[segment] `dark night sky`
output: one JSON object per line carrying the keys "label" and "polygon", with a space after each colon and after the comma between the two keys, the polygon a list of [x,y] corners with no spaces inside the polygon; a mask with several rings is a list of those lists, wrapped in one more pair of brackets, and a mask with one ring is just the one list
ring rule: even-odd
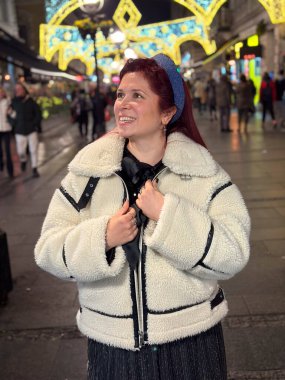
{"label": "dark night sky", "polygon": [[[175,3],[171,0],[133,0],[133,2],[138,9],[142,15],[139,25],[143,25],[153,23],[164,21],[171,20],[171,7],[181,7],[181,5]],[[119,0],[105,0],[103,9],[99,12],[105,14],[107,19],[111,19],[119,3]],[[85,17],[80,10],[76,10],[73,15],[74,19],[81,18]],[[65,20],[68,25],[70,22],[70,16]]]}

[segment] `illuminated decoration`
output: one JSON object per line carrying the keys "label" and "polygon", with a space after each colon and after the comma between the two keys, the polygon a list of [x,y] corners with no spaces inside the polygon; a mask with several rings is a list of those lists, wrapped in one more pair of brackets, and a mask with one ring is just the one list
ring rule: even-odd
{"label": "illuminated decoration", "polygon": [[213,19],[220,8],[227,0],[173,0],[176,2],[180,4],[190,10],[198,18],[202,20],[204,24],[208,26],[212,23]]}
{"label": "illuminated decoration", "polygon": [[[78,28],[70,26],[52,26],[42,24],[40,27],[40,34],[46,38],[41,41],[41,49],[40,54],[45,56],[45,57],[49,62],[58,51],[58,65],[61,70],[66,70],[70,62],[75,59],[82,61],[86,66],[87,75],[92,75],[94,71],[94,48],[92,39],[87,36],[85,41],[82,40]],[[121,49],[111,42],[108,42],[101,31],[98,31],[96,37],[96,43],[98,50],[98,66],[106,73],[112,72],[110,65],[114,58],[106,59],[110,56],[119,55],[125,44],[121,44]],[[101,59],[105,57],[105,60]]]}
{"label": "illuminated decoration", "polygon": [[247,46],[252,47],[258,46],[259,44],[259,39],[257,34],[256,34],[254,35],[253,35],[249,37],[248,36],[247,42]]}
{"label": "illuminated decoration", "polygon": [[[171,21],[138,26],[142,16],[132,0],[121,0],[118,5],[113,16],[114,22],[125,35],[125,41],[120,45],[112,42],[110,38],[106,38],[99,29],[96,35],[96,46],[98,50],[98,66],[104,73],[109,75],[117,72],[118,65],[125,49],[130,48],[140,57],[148,57],[158,53],[164,53],[171,57],[178,66],[181,62],[180,45],[184,42],[193,40],[200,44],[208,56],[216,52],[215,42],[210,40],[209,33],[209,27],[218,10],[228,0],[172,0],[185,7],[195,15]],[[86,0],[46,0],[46,18],[47,24],[40,26],[40,54],[50,61],[57,56],[59,69],[66,70],[70,62],[76,58],[85,64],[87,74],[91,76],[94,72],[94,48],[92,38],[86,37],[84,41],[76,26],[62,25],[67,16],[84,5]],[[258,0],[267,11],[273,23],[285,22],[285,0]],[[87,20],[79,20],[76,22],[79,26]],[[236,48],[236,55],[238,58],[240,47]],[[117,64],[111,66],[113,60]],[[104,22],[111,23],[111,19]]]}
{"label": "illuminated decoration", "polygon": [[210,41],[207,29],[204,24],[200,22],[194,17],[189,17],[178,20],[151,24],[126,30],[124,32],[129,40],[140,42],[134,49],[139,55],[151,56],[159,52],[170,56],[177,65],[181,63],[180,46],[185,41],[193,40],[199,43],[204,49],[207,55],[214,53],[216,50],[216,45],[214,41]]}
{"label": "illuminated decoration", "polygon": [[98,23],[96,23],[89,18],[85,18],[87,19],[77,20],[74,22],[74,26],[75,26],[80,29],[85,30],[88,32],[87,34],[91,34],[90,33],[89,30],[94,30],[99,26],[100,28],[104,28],[109,27],[113,25],[113,22],[110,20],[103,20]]}
{"label": "illuminated decoration", "polygon": [[[212,22],[216,14],[222,5],[228,1],[226,0],[173,0],[176,2],[187,8],[199,18],[202,19],[205,24],[209,26]],[[265,9],[269,15],[270,19],[273,24],[285,22],[285,0],[258,0]]]}
{"label": "illuminated decoration", "polygon": [[138,24],[142,16],[141,14],[137,8],[131,0],[121,0],[113,16],[113,18],[116,23],[121,30],[126,30],[129,28],[135,28]]}
{"label": "illuminated decoration", "polygon": [[[126,36],[126,40],[119,47],[108,38],[106,39],[100,30],[96,35],[96,46],[98,50],[98,67],[105,73],[115,73],[117,69],[113,69],[110,65],[115,54],[115,61],[119,60],[125,49],[130,48],[139,56],[144,57],[148,57],[158,53],[164,53],[171,57],[178,66],[181,62],[180,49],[180,45],[186,41],[193,40],[201,44],[207,54],[212,54],[216,49],[215,41],[210,41],[207,27],[201,20],[194,16],[177,20],[140,26],[137,25],[141,19],[142,15],[131,0],[121,0],[113,16],[113,19],[119,28]],[[94,71],[94,54],[93,50],[92,39],[87,36],[85,40],[82,39],[77,28],[73,26],[61,25],[65,18],[83,4],[83,0],[71,0],[67,1],[61,0],[45,0],[49,4],[46,8],[50,11],[54,7],[54,15],[50,12],[47,15],[48,23],[40,25],[40,52],[49,62],[58,52],[58,65],[61,70],[65,70],[70,62],[75,59],[78,59],[86,65],[86,73],[91,76]],[[86,19],[76,21],[76,25],[80,27],[87,22]]]}
{"label": "illuminated decoration", "polygon": [[222,46],[213,54],[209,57],[202,61],[202,64],[205,65],[212,61],[216,58],[222,53],[224,52],[233,45],[237,43],[239,40],[238,38],[234,38],[234,39],[229,41]]}
{"label": "illuminated decoration", "polygon": [[240,50],[243,46],[243,42],[238,42],[234,45],[235,55],[237,59],[240,59]]}
{"label": "illuminated decoration", "polygon": [[285,1],[283,0],[259,0],[259,1],[263,6],[266,10],[270,18],[270,19],[273,24],[284,23],[285,21]]}
{"label": "illuminated decoration", "polygon": [[46,0],[45,3],[46,18],[46,22],[49,23],[49,22],[54,15],[56,13],[67,3],[71,1],[69,0]]}

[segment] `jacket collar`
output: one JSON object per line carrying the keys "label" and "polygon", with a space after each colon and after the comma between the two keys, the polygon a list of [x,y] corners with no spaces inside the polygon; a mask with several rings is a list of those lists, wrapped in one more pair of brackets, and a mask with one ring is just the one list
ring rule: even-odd
{"label": "jacket collar", "polygon": [[[125,143],[125,139],[119,136],[114,132],[111,131],[110,133],[83,148],[75,157],[69,165],[69,170],[75,174],[90,177],[90,176],[99,177],[107,177],[111,175],[115,172],[121,170],[121,162]],[[214,175],[217,171],[218,167],[207,149],[196,143],[181,133],[176,132],[169,135],[165,154],[162,161],[171,171],[177,174],[188,177],[194,176],[203,177],[208,177]]]}

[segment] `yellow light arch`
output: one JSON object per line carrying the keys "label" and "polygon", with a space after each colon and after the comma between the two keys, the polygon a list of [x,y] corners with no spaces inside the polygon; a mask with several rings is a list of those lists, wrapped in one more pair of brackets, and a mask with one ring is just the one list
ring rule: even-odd
{"label": "yellow light arch", "polygon": [[82,0],[70,0],[70,1],[64,4],[54,15],[50,20],[48,23],[50,25],[61,25],[61,24],[66,17],[71,13],[82,6],[84,6],[84,1]]}
{"label": "yellow light arch", "polygon": [[[216,49],[216,45],[214,41],[210,41],[207,26],[199,19],[194,16],[187,18],[141,26],[137,26],[141,18],[141,14],[134,4],[132,0],[121,0],[118,5],[114,13],[113,18],[118,27],[125,33],[126,37],[127,45],[135,50],[140,57],[149,56],[162,52],[170,56],[177,65],[181,63],[180,48],[180,44],[188,40],[192,40],[198,42],[203,48],[207,54],[212,54]],[[83,41],[80,36],[76,27],[61,24],[68,15],[80,7],[84,1],[72,0],[63,5],[50,20],[47,24],[40,25],[40,53],[50,62],[56,53],[58,53],[58,64],[61,69],[65,70],[71,60],[82,58],[87,68],[89,74],[94,68],[94,63],[93,48],[89,40]],[[97,53],[98,59],[101,58],[102,65],[106,62],[102,58],[119,53],[117,46],[103,36],[102,32],[98,32],[96,40]],[[109,69],[100,67],[101,70],[109,71]]]}
{"label": "yellow light arch", "polygon": [[[207,0],[172,0],[185,7],[195,15],[193,16],[161,23],[138,26],[141,14],[132,0],[121,0],[114,13],[113,19],[118,27],[125,33],[127,45],[135,50],[139,57],[149,56],[162,52],[170,56],[178,66],[181,62],[180,45],[184,42],[193,40],[201,45],[207,55],[213,54],[216,50],[216,43],[209,38],[209,27],[219,9],[228,0]],[[64,25],[62,24],[66,17],[84,4],[84,0],[70,0],[57,10],[48,23],[40,26],[40,54],[50,61],[58,52],[58,64],[60,68],[65,70],[72,59],[79,59],[86,65],[88,74],[93,72],[94,66],[93,46],[89,40],[82,40],[76,27]],[[98,31],[96,44],[98,57],[98,65],[103,72],[111,72],[109,67],[105,68],[99,65],[109,64],[108,56],[119,53],[118,47],[105,38],[102,33]],[[278,23],[285,22],[285,0],[258,0],[268,13],[272,23]],[[192,19],[192,28],[188,25]],[[77,32],[77,38],[74,37]]]}
{"label": "yellow light arch", "polygon": [[273,24],[284,23],[285,21],[285,0],[258,0],[265,9],[269,15],[270,19]]}
{"label": "yellow light arch", "polygon": [[197,0],[173,0],[176,2],[180,4],[185,7],[193,13],[194,13],[194,15],[203,20],[204,24],[209,26],[212,23],[213,19],[220,8],[227,0],[213,0],[206,9],[201,6]]}

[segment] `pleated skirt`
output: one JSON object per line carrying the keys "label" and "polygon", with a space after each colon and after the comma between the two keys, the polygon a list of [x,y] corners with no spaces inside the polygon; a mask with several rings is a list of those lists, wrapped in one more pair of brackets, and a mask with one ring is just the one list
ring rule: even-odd
{"label": "pleated skirt", "polygon": [[220,323],[210,329],[198,335],[161,345],[147,345],[139,351],[130,351],[102,344],[90,339],[88,341],[88,380],[227,380],[227,375],[226,360],[222,327]]}

